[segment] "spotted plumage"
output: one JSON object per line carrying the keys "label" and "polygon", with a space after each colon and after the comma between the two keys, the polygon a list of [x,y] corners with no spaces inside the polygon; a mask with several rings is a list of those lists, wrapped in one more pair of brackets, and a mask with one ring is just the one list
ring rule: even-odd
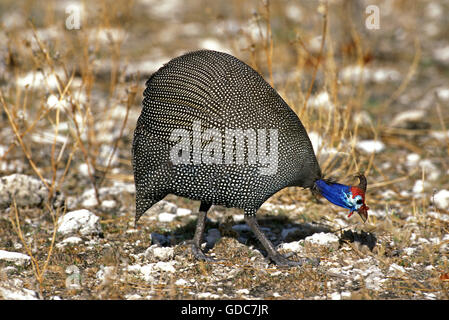
{"label": "spotted plumage", "polygon": [[[288,186],[319,189],[316,184],[323,177],[306,131],[298,117],[273,88],[251,67],[229,54],[206,50],[201,50],[185,54],[170,61],[150,77],[144,92],[143,107],[134,133],[133,148],[133,164],[136,189],[136,222],[149,208],[169,194],[173,194],[201,201],[198,223],[192,250],[197,258],[209,260],[199,249],[203,232],[206,213],[212,204],[243,209],[248,223],[267,250],[270,258],[279,264],[288,265],[295,264],[277,253],[270,241],[261,232],[254,217],[257,210],[271,195]],[[272,156],[268,162],[266,155]]]}

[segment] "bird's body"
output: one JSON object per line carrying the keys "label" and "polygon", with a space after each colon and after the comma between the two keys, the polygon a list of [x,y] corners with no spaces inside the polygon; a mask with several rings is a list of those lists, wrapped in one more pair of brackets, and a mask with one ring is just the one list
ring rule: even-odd
{"label": "bird's body", "polygon": [[194,253],[199,258],[206,259],[198,247],[203,234],[205,214],[212,204],[244,209],[247,221],[274,261],[280,264],[292,264],[288,260],[279,255],[272,245],[260,231],[254,216],[259,207],[273,194],[289,185],[320,190],[315,182],[321,181],[326,185],[332,185],[322,180],[322,174],[306,131],[298,117],[269,84],[252,68],[229,54],[206,50],[188,53],[172,60],[151,76],[144,91],[143,108],[136,127],[133,144],[133,162],[136,190],[136,221],[149,208],[168,194],[172,194],[201,201],[199,218],[194,240]]}

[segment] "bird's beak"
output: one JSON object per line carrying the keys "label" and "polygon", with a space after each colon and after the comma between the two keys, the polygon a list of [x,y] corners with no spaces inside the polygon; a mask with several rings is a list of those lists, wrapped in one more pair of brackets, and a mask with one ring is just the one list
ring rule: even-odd
{"label": "bird's beak", "polygon": [[365,205],[361,206],[357,212],[359,214],[363,221],[365,223],[368,217],[368,212],[369,208]]}

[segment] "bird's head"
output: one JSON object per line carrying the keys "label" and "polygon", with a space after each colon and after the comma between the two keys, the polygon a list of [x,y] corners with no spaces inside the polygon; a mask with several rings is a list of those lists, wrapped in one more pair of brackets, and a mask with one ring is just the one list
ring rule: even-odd
{"label": "bird's head", "polygon": [[356,175],[360,181],[358,186],[349,186],[331,182],[320,179],[315,182],[315,184],[320,194],[323,195],[326,199],[332,203],[350,210],[349,217],[356,211],[360,216],[364,222],[368,219],[368,208],[365,203],[365,195],[367,184],[367,180],[363,174]]}

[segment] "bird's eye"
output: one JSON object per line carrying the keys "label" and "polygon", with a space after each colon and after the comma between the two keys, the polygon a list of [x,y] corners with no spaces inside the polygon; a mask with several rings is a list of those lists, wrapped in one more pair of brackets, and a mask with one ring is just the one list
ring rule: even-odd
{"label": "bird's eye", "polygon": [[362,199],[359,199],[355,202],[358,204],[362,204],[363,203]]}

